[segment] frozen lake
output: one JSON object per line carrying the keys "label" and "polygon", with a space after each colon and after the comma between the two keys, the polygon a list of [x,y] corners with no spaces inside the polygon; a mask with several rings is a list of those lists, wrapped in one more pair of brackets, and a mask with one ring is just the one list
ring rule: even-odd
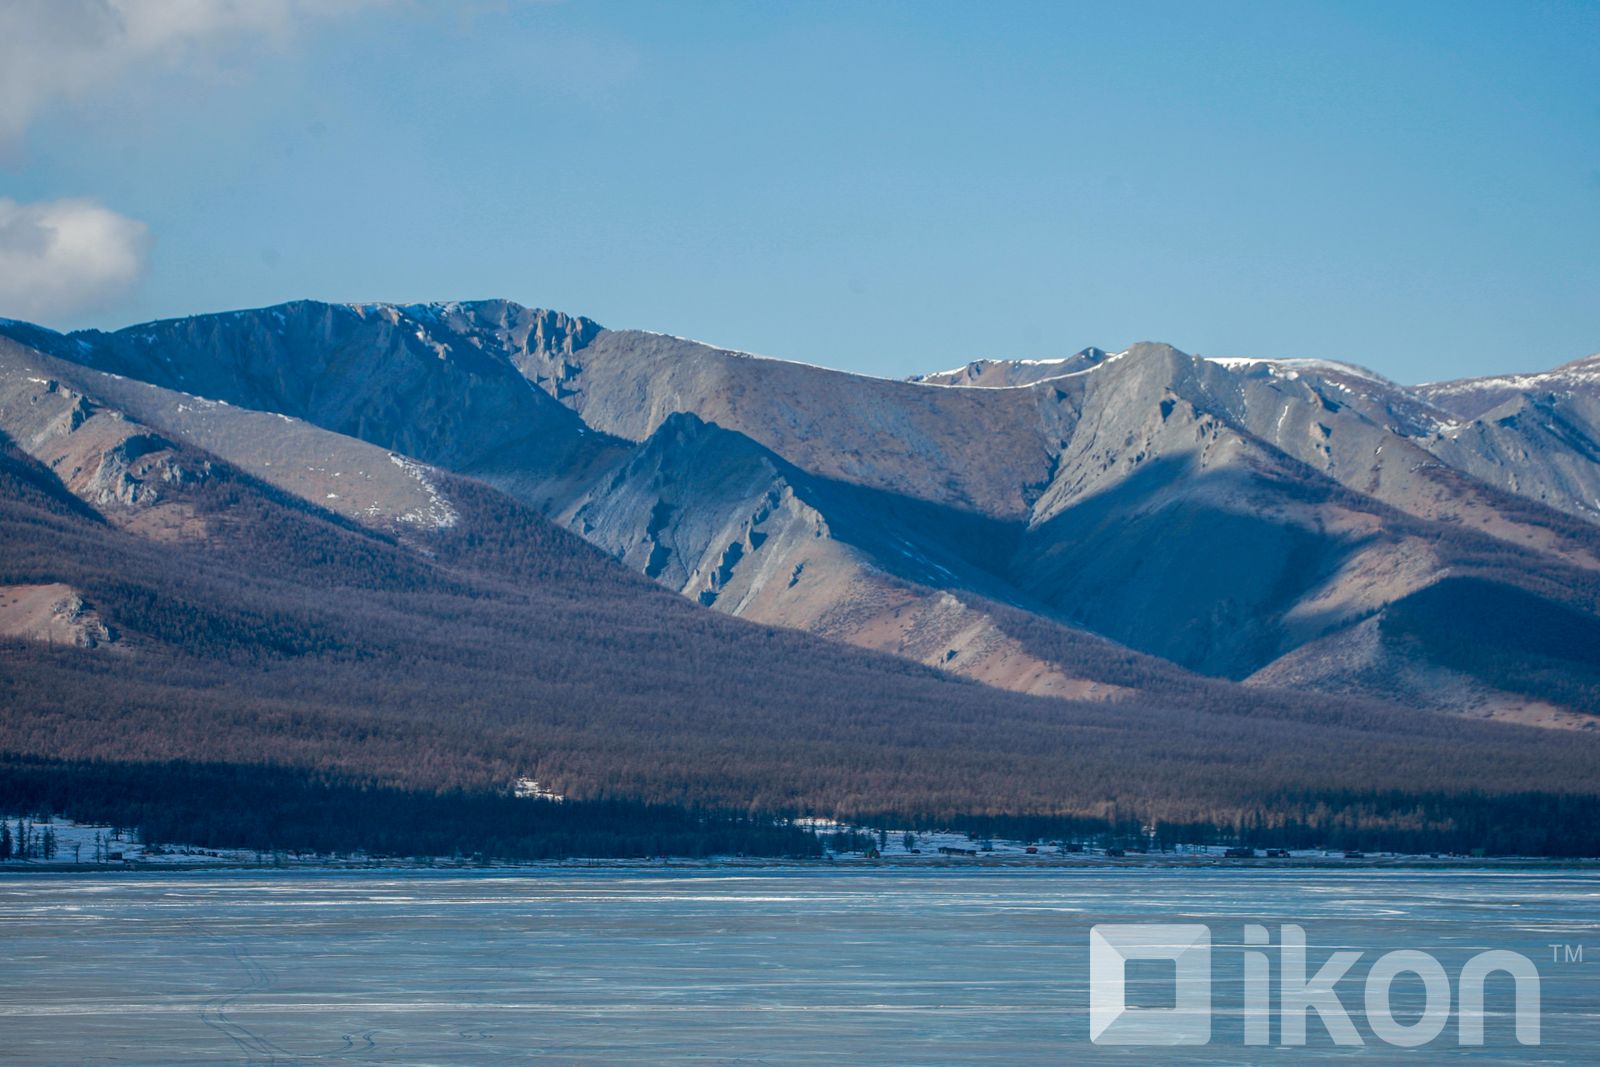
{"label": "frozen lake", "polygon": [[[456,873],[158,873],[81,877],[31,876],[0,878],[0,1064],[52,1065],[323,1064],[485,1065],[535,1061],[556,1064],[902,1064],[1227,1063],[1326,1061],[1590,1064],[1600,1060],[1600,873],[1177,870],[1145,869],[1027,871],[779,871]],[[1213,1025],[1209,1046],[1176,1050],[1098,1047],[1088,1039],[1089,928],[1098,923],[1206,923],[1213,932]],[[1490,980],[1486,1046],[1458,1048],[1455,1021],[1425,1050],[1410,1053],[1378,1042],[1362,1016],[1362,981],[1375,958],[1397,948],[1433,953],[1453,980],[1467,957],[1489,948],[1517,951],[1537,962],[1543,989],[1542,1047],[1518,1047],[1512,1032],[1510,979]],[[1241,1021],[1242,926],[1303,925],[1313,972],[1338,947],[1365,953],[1338,989],[1367,1044],[1339,1049],[1313,1016],[1305,1051],[1247,1049]],[[1152,1008],[1172,1001],[1170,970],[1130,970],[1134,1000]],[[1420,1010],[1422,983],[1403,977],[1393,987],[1396,1016]],[[1587,946],[1585,963],[1553,962],[1551,944]]]}

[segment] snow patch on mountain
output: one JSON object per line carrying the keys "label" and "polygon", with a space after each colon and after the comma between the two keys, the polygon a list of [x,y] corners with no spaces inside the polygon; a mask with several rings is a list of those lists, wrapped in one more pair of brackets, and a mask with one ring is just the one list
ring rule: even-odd
{"label": "snow patch on mountain", "polygon": [[1231,370],[1236,370],[1256,366],[1266,366],[1271,374],[1293,380],[1304,374],[1332,374],[1350,376],[1385,385],[1393,385],[1390,380],[1375,372],[1359,365],[1344,362],[1314,358],[1281,358],[1267,359],[1248,357],[1201,357],[1207,361]]}
{"label": "snow patch on mountain", "polygon": [[427,494],[430,502],[426,508],[407,512],[398,516],[400,521],[431,529],[443,529],[453,527],[459,520],[458,514],[428,477],[429,468],[415,461],[390,452],[389,459],[415,480]]}
{"label": "snow patch on mountain", "polygon": [[[1065,365],[1078,357],[1062,357],[1050,359],[1000,359],[984,358],[970,361],[957,367],[941,370],[912,380],[933,379],[955,376],[982,368],[1004,366],[1027,367],[1039,367]],[[927,384],[942,384],[935,381]]]}
{"label": "snow patch on mountain", "polygon": [[1488,390],[1534,391],[1547,391],[1577,384],[1600,384],[1600,356],[1595,356],[1552,371],[1425,383],[1418,387],[1439,394],[1456,395]]}
{"label": "snow patch on mountain", "polygon": [[940,388],[982,388],[987,390],[1028,389],[1045,382],[1084,375],[1127,354],[1126,351],[1109,355],[1101,349],[1089,347],[1070,356],[1041,359],[1009,359],[981,358],[951,369],[915,375],[906,379],[909,383]]}

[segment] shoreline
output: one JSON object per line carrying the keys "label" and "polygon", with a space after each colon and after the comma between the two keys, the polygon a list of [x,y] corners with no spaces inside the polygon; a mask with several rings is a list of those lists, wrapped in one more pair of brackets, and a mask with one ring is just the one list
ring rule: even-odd
{"label": "shoreline", "polygon": [[702,859],[672,858],[653,860],[581,859],[511,862],[287,860],[278,864],[231,861],[74,863],[42,862],[0,866],[0,880],[45,875],[122,876],[276,872],[286,876],[356,874],[527,875],[595,871],[624,874],[699,873],[779,873],[812,874],[891,872],[1050,872],[1130,870],[1214,872],[1335,871],[1391,871],[1457,873],[1600,871],[1600,858],[1507,857],[1502,859],[1387,856],[1346,859],[1338,856],[1253,859],[1200,856],[1142,856],[1125,858],[1040,859],[978,858],[909,860],[848,858],[828,860],[739,857]]}

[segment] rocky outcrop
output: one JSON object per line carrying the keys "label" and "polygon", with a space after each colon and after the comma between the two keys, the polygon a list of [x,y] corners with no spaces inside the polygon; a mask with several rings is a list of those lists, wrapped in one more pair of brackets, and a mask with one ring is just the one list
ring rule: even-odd
{"label": "rocky outcrop", "polygon": [[37,641],[48,644],[87,648],[110,646],[119,641],[119,636],[90,606],[79,591],[60,583],[0,585],[0,635]]}
{"label": "rocky outcrop", "polygon": [[[211,474],[205,458],[186,455],[178,444],[44,371],[40,358],[30,361],[25,358],[0,363],[0,429],[22,448],[57,474],[63,484],[82,500],[103,512],[122,513],[155,507],[166,500],[170,490],[202,481]],[[13,354],[26,353],[12,346]]]}
{"label": "rocky outcrop", "polygon": [[213,475],[213,458],[321,509],[386,533],[414,534],[452,525],[455,510],[424,464],[285,415],[255,411],[99,372],[0,339],[0,431],[54,473],[80,499],[116,523],[133,524],[154,537],[205,536],[208,530],[182,498],[181,490],[198,485]]}

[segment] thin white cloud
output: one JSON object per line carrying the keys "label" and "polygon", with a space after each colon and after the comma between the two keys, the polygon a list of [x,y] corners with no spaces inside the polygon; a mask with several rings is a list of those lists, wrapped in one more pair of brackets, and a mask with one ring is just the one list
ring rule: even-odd
{"label": "thin white cloud", "polygon": [[128,294],[144,275],[150,236],[144,223],[119,214],[89,199],[65,199],[24,203],[0,197],[0,316],[58,324],[63,317],[106,306]]}
{"label": "thin white cloud", "polygon": [[299,23],[314,17],[338,14],[387,2],[383,0],[3,0],[0,4],[0,153],[13,152],[40,111],[58,100],[85,100],[109,91],[150,64],[194,65],[210,53],[258,40],[280,41],[288,37]]}

